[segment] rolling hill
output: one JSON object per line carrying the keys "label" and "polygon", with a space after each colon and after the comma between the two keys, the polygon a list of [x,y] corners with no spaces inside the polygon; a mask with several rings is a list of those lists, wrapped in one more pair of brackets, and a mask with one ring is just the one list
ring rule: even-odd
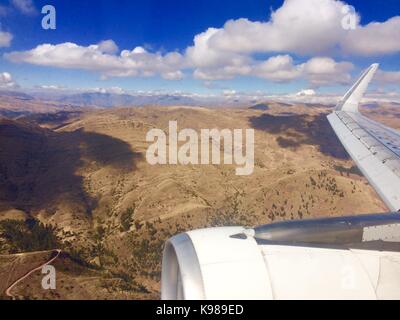
{"label": "rolling hill", "polygon": [[[162,247],[166,239],[182,230],[221,225],[256,225],[281,220],[362,213],[386,212],[385,206],[365,180],[354,167],[329,126],[325,116],[331,109],[323,106],[296,105],[290,106],[268,103],[268,110],[241,108],[162,107],[120,108],[80,113],[66,119],[54,117],[51,124],[30,118],[16,120],[0,119],[0,253],[13,260],[9,247],[14,238],[5,237],[1,230],[1,221],[33,219],[45,225],[50,225],[64,254],[56,266],[64,285],[51,294],[37,288],[40,275],[27,279],[14,290],[22,297],[71,299],[80,298],[119,298],[123,297],[144,299],[158,297]],[[153,128],[167,129],[169,120],[176,120],[180,129],[227,128],[255,128],[255,170],[252,176],[235,176],[234,165],[169,165],[151,166],[146,161],[145,154],[149,144],[146,140],[146,133]],[[2,264],[4,270],[9,270],[9,261]],[[383,113],[380,118],[391,118]]]}

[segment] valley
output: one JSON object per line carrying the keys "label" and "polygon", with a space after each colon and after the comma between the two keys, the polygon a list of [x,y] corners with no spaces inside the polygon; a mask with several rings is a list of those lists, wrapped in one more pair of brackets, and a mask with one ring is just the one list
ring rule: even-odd
{"label": "valley", "polygon": [[[158,299],[160,290],[161,255],[165,240],[181,231],[212,226],[240,225],[251,226],[283,220],[383,212],[388,211],[366,180],[358,171],[335,136],[325,117],[333,108],[321,105],[267,103],[268,108],[246,106],[209,108],[176,106],[122,107],[107,109],[61,110],[45,115],[37,112],[21,117],[0,118],[0,274],[3,291],[24,270],[42,264],[53,249],[62,249],[62,254],[53,262],[57,272],[57,290],[44,291],[40,286],[41,274],[36,272],[13,289],[14,295],[27,299]],[[146,139],[146,132],[155,128],[168,132],[169,121],[177,121],[179,128],[190,128],[200,132],[202,128],[255,129],[255,162],[253,175],[235,176],[235,165],[224,164],[216,165],[149,165],[146,160],[146,151],[150,144]],[[395,107],[382,105],[379,110],[363,107],[363,113],[394,127],[399,126],[392,118],[397,111]],[[18,240],[21,232],[30,234],[34,247]]]}

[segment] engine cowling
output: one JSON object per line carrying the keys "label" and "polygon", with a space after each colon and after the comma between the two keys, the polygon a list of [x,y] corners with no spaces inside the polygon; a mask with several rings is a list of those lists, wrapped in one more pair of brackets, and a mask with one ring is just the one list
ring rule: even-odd
{"label": "engine cowling", "polygon": [[240,239],[231,238],[232,235],[243,232],[245,228],[239,227],[226,227],[199,230],[187,232],[171,238],[166,244],[163,257],[162,278],[162,299],[172,300],[179,299],[227,299],[231,300],[238,299],[272,299],[272,293],[269,285],[270,281],[261,252],[254,238]]}
{"label": "engine cowling", "polygon": [[163,257],[161,289],[163,300],[235,300],[308,299],[400,299],[400,253],[381,249],[355,249],[299,245],[259,244],[253,236],[239,238],[234,235],[247,233],[244,227],[225,227],[197,230],[184,233],[171,238],[166,244]]}

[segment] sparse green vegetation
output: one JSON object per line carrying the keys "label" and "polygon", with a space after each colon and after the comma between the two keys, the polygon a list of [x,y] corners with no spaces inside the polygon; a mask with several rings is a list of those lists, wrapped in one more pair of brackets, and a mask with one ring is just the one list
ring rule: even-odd
{"label": "sparse green vegetation", "polygon": [[345,173],[348,177],[351,174],[361,176],[363,176],[361,172],[358,168],[357,166],[353,165],[352,167],[348,168],[345,167],[340,165],[335,165],[334,168],[337,171],[342,175]]}
{"label": "sparse green vegetation", "polygon": [[0,233],[7,242],[9,246],[9,252],[14,253],[25,252],[42,251],[55,249],[60,247],[60,243],[59,240],[55,234],[55,227],[45,225],[34,219],[29,219],[25,221],[7,220],[0,222]]}
{"label": "sparse green vegetation", "polygon": [[121,226],[123,231],[127,231],[131,228],[132,224],[132,220],[135,212],[135,208],[134,206],[127,209],[122,213],[121,218]]}
{"label": "sparse green vegetation", "polygon": [[209,216],[207,226],[212,227],[227,226],[231,226],[240,225],[249,226],[253,224],[252,217],[254,216],[254,212],[250,210],[243,209],[243,203],[242,199],[245,194],[238,191],[232,196],[227,199],[227,209],[221,210],[217,210]]}
{"label": "sparse green vegetation", "polygon": [[[163,247],[167,239],[181,232],[200,228],[238,225],[253,226],[266,223],[323,216],[333,213],[363,212],[368,208],[379,209],[377,199],[362,194],[371,190],[362,180],[357,178],[350,162],[332,158],[320,150],[320,129],[311,123],[316,117],[299,115],[259,117],[260,112],[236,109],[227,115],[225,111],[169,108],[151,109],[141,110],[131,108],[90,114],[86,117],[54,132],[40,130],[40,140],[55,157],[37,157],[37,163],[31,155],[42,144],[37,143],[31,152],[31,130],[18,130],[30,139],[16,153],[17,157],[8,157],[13,152],[6,152],[2,164],[7,171],[20,174],[9,181],[18,182],[15,192],[19,192],[17,199],[12,188],[6,189],[10,194],[1,194],[4,198],[5,217],[24,219],[28,216],[37,217],[43,222],[55,224],[57,231],[42,225],[44,231],[31,230],[22,222],[5,223],[9,239],[5,239],[3,229],[0,222],[0,253],[24,252],[51,247],[51,232],[60,239],[55,247],[63,250],[56,262],[61,281],[66,281],[60,298],[159,298],[159,285]],[[182,120],[182,124],[192,124],[194,111],[198,116],[196,126],[210,125],[220,128],[226,127],[228,115],[238,129],[248,123],[256,129],[257,145],[255,160],[256,169],[251,177],[235,177],[233,166],[183,166],[178,170],[169,166],[148,166],[140,160],[143,155],[143,131],[164,126],[172,116]],[[35,245],[21,241],[21,232],[37,234],[31,236]],[[34,295],[26,294],[30,298],[49,298],[41,291],[32,291]],[[276,140],[282,134],[289,139],[288,148]],[[272,104],[270,113],[276,114],[280,109]],[[27,161],[20,161],[20,154],[28,154]],[[16,145],[13,137],[6,146]],[[45,254],[39,253],[38,263]],[[9,164],[22,163],[15,168]],[[249,113],[257,117],[249,120]],[[324,115],[317,119],[326,121]],[[320,128],[326,132],[326,125]],[[350,180],[344,177],[351,174]],[[45,236],[38,236],[43,231]]]}

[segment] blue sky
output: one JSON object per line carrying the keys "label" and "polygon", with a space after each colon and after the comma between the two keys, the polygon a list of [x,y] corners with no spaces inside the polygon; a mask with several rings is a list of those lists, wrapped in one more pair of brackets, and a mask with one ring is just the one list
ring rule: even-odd
{"label": "blue sky", "polygon": [[[319,92],[341,92],[359,72],[373,62],[381,62],[381,73],[375,86],[378,90],[397,91],[400,83],[400,30],[399,26],[400,6],[397,0],[386,0],[383,6],[381,1],[349,0],[345,3],[354,6],[359,20],[353,35],[340,31],[340,6],[344,3],[333,0],[301,0],[303,7],[298,10],[292,0],[256,0],[216,1],[196,0],[147,1],[66,0],[62,1],[0,0],[1,32],[12,35],[12,40],[2,45],[0,36],[0,72],[11,74],[13,84],[23,88],[39,86],[56,86],[72,88],[105,88],[118,87],[125,90],[164,91],[180,91],[207,94],[233,90],[239,92],[291,93],[309,89]],[[41,8],[47,4],[53,5],[57,12],[57,30],[43,30],[41,26]],[[284,25],[296,20],[300,21],[308,14],[312,14],[309,27],[306,18],[298,28]],[[110,39],[115,49],[89,48]],[[219,28],[209,40],[204,34],[210,28]],[[362,45],[354,46],[355,32],[359,32]],[[271,12],[279,13],[275,25],[271,27]],[[195,35],[200,35],[202,45],[194,45]],[[122,50],[129,50],[129,57],[120,59]],[[49,44],[53,47],[37,49],[44,44]],[[381,50],[379,42],[384,40],[386,45]],[[380,26],[371,26],[372,22],[381,22]],[[77,47],[69,48],[65,43],[72,43]],[[312,11],[304,11],[305,3]],[[304,37],[305,47],[298,41]],[[142,48],[134,54],[132,50],[138,47]],[[319,29],[321,23],[321,35],[314,31]],[[294,11],[300,11],[298,20]],[[95,62],[104,58],[104,64]],[[248,43],[243,44],[243,39],[250,39]],[[230,28],[224,24],[230,20]],[[242,28],[243,18],[247,21]],[[207,50],[202,49],[203,42]]]}

